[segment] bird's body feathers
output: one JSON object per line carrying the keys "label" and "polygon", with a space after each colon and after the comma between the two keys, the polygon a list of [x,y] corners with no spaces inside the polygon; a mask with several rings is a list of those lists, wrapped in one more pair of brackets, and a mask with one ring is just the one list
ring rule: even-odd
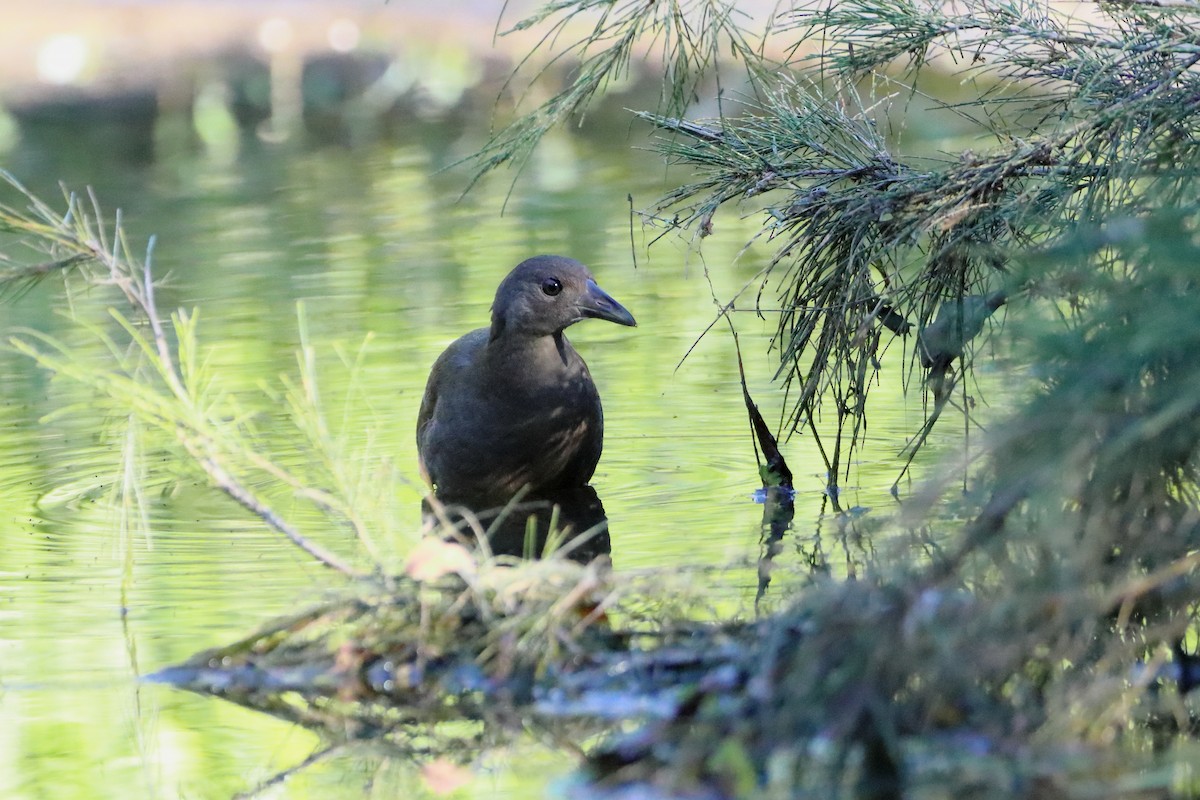
{"label": "bird's body feathers", "polygon": [[433,365],[418,416],[417,441],[422,469],[441,499],[476,505],[503,505],[524,487],[535,493],[584,486],[591,479],[601,454],[603,439],[603,413],[599,395],[587,366],[562,332],[565,327],[590,316],[632,326],[633,316],[598,287],[583,264],[562,257],[544,256],[524,261],[500,284],[493,307],[492,326],[471,331],[451,344]]}

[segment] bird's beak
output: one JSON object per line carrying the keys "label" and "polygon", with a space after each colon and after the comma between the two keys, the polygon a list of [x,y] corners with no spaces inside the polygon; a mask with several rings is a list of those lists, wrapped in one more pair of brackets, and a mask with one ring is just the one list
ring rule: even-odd
{"label": "bird's beak", "polygon": [[594,318],[601,319],[627,326],[636,326],[636,322],[632,314],[618,302],[597,285],[594,280],[589,279],[586,284],[586,290],[579,302],[580,313],[586,318]]}

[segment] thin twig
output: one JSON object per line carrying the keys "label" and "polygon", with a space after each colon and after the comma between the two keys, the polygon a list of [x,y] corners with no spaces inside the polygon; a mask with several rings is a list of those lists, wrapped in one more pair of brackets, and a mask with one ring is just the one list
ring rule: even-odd
{"label": "thin twig", "polygon": [[271,527],[283,534],[293,543],[324,565],[353,578],[360,578],[364,576],[334,554],[306,538],[270,508],[255,498],[253,494],[240,483],[231,477],[215,459],[202,453],[193,445],[189,446],[185,441],[189,451],[210,477],[216,487],[225,493],[240,505],[258,516]]}
{"label": "thin twig", "polygon": [[251,800],[282,784],[294,775],[335,755],[350,746],[353,742],[338,742],[316,750],[298,763],[273,775],[250,790],[234,794],[231,800]]}

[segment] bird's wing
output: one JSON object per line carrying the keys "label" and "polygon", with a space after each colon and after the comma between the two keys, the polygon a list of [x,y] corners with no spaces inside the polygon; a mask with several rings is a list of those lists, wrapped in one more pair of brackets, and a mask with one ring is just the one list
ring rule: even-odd
{"label": "bird's wing", "polygon": [[430,475],[425,461],[423,444],[427,426],[431,423],[436,405],[438,391],[436,373],[432,373],[424,391],[417,419],[416,437],[418,456],[418,467],[421,478],[432,487],[433,481]]}
{"label": "bird's wing", "polygon": [[455,380],[462,371],[469,368],[471,360],[487,342],[488,329],[477,329],[450,344],[435,361],[430,372],[417,416],[416,434],[419,470],[423,479],[432,486],[437,478],[429,473],[425,451],[429,445],[434,433],[433,429],[440,392],[445,388],[453,394]]}

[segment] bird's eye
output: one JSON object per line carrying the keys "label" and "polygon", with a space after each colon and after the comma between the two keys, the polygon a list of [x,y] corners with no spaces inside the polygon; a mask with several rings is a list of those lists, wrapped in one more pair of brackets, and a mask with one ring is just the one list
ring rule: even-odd
{"label": "bird's eye", "polygon": [[562,290],[562,285],[560,281],[554,278],[547,278],[542,282],[541,287],[543,293],[549,296],[557,296]]}

